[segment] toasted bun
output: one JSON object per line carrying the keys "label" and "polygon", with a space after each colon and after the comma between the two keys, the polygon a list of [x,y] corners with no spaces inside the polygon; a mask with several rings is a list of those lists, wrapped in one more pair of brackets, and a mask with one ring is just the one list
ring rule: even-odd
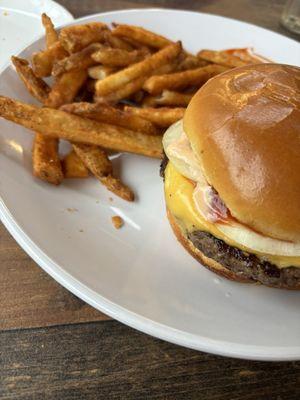
{"label": "toasted bun", "polygon": [[193,244],[185,235],[182,231],[176,220],[172,214],[168,209],[167,211],[167,215],[171,226],[178,240],[191,255],[198,261],[213,272],[228,279],[235,281],[247,283],[254,283],[254,281],[250,279],[245,278],[228,269],[223,266],[218,262],[204,255],[200,250],[196,248]]}
{"label": "toasted bun", "polygon": [[300,68],[276,64],[258,64],[231,70],[211,79],[198,91],[189,104],[184,117],[184,129],[189,138],[194,151],[201,163],[207,180],[215,188],[233,216],[243,223],[267,236],[296,242],[300,242]]}

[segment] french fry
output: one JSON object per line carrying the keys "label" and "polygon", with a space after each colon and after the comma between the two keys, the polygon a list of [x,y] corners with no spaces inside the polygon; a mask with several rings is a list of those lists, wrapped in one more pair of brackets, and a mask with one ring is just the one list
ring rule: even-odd
{"label": "french fry", "polygon": [[117,69],[110,67],[101,65],[97,65],[97,66],[90,67],[88,70],[88,74],[90,78],[97,80],[100,80],[104,79],[109,75],[117,71],[115,70]]}
{"label": "french fry", "polygon": [[203,60],[196,56],[192,55],[188,55],[183,58],[183,59],[178,65],[177,69],[178,71],[182,71],[194,69],[201,67],[203,67],[209,64],[209,62],[203,59]]}
{"label": "french fry", "polygon": [[46,50],[34,53],[32,57],[32,63],[33,69],[35,73],[38,77],[46,77],[51,75],[52,70],[54,62],[62,59],[68,56],[68,54],[59,41]]}
{"label": "french fry", "polygon": [[172,106],[181,107],[186,107],[189,103],[194,93],[183,93],[166,90],[164,90],[160,95],[154,96],[148,95],[150,96],[145,97],[145,98],[142,103],[143,107]]}
{"label": "french fry", "polygon": [[33,160],[33,174],[37,177],[47,182],[55,185],[59,185],[63,179],[63,174],[60,161],[58,154],[58,142],[56,138],[47,137],[40,133],[36,133],[35,136],[34,141],[32,158]]}
{"label": "french fry", "polygon": [[130,188],[128,186],[124,185],[120,179],[115,177],[111,175],[108,175],[108,176],[101,178],[101,183],[106,186],[106,188],[118,196],[128,201],[134,201],[134,194]]}
{"label": "french fry", "polygon": [[65,139],[74,142],[97,145],[106,148],[119,151],[131,152],[157,158],[161,158],[162,154],[162,145],[160,136],[152,136],[120,127],[84,118],[59,110],[47,108],[41,108],[2,96],[0,96],[0,116],[32,130],[37,131],[50,136]]}
{"label": "french fry", "polygon": [[108,158],[105,151],[99,147],[95,146],[80,144],[74,144],[73,147],[78,156],[79,156],[86,166],[99,181],[107,187],[107,189],[111,191],[120,197],[128,201],[134,201],[134,195],[132,191],[117,178],[116,179],[113,175],[112,163]]}
{"label": "french fry", "polygon": [[176,58],[179,54],[181,50],[181,43],[177,41],[177,43],[169,45],[164,48],[151,56],[140,62],[132,65],[114,74],[110,75],[103,80],[97,81],[96,86],[96,92],[97,96],[105,96],[114,91],[121,88],[128,83],[139,78],[149,75],[162,66],[169,63]]}
{"label": "french fry", "polygon": [[113,104],[118,102],[124,99],[129,98],[134,94],[142,89],[144,83],[146,78],[144,77],[140,77],[128,83],[122,87],[115,91],[105,96],[97,96],[96,94],[95,100],[96,102],[103,103],[111,103]]}
{"label": "french fry", "polygon": [[205,50],[201,50],[201,51],[197,53],[197,56],[202,59],[206,60],[213,63],[233,68],[241,66],[247,65],[247,62],[244,61],[238,57],[237,57],[232,54],[221,51]]}
{"label": "french fry", "polygon": [[91,56],[96,62],[112,67],[124,67],[135,63],[142,60],[145,56],[142,52],[137,50],[129,51],[120,49],[106,48],[102,48],[97,51]]}
{"label": "french fry", "polygon": [[14,65],[19,76],[23,82],[30,94],[38,100],[43,103],[49,95],[50,88],[42,79],[36,76],[29,64],[27,60],[23,59],[14,56],[11,58],[13,65]]}
{"label": "french fry", "polygon": [[61,105],[72,102],[80,89],[83,85],[87,78],[87,71],[83,70],[74,71],[66,72],[59,76],[53,85],[49,94],[47,98],[44,102],[46,106],[54,108],[59,108]]}
{"label": "french fry", "polygon": [[61,107],[61,110],[78,115],[84,117],[107,123],[114,125],[125,127],[129,129],[138,131],[150,135],[157,135],[161,133],[159,129],[149,121],[144,119],[139,116],[130,114],[125,111],[115,108],[111,106],[97,103],[89,103],[77,103],[67,104]]}
{"label": "french fry", "polygon": [[231,49],[222,50],[221,53],[234,56],[245,62],[245,64],[268,63],[272,62],[273,61],[259,55],[255,54],[252,48],[233,48]]}
{"label": "french fry", "polygon": [[105,39],[105,32],[108,28],[106,24],[99,22],[94,22],[83,25],[77,25],[63,28],[60,32],[59,37],[60,42],[65,50],[69,53],[75,53],[83,49],[92,43],[101,42]]}
{"label": "french fry", "polygon": [[127,50],[127,51],[131,51],[135,49],[136,48],[129,43],[129,42],[122,39],[116,36],[113,36],[111,32],[112,31],[107,30],[106,32],[105,30],[105,43],[109,45],[108,46],[113,48]]}
{"label": "french fry", "polygon": [[92,54],[98,50],[102,46],[97,43],[93,43],[88,46],[82,50],[76,53],[71,54],[70,56],[63,59],[55,63],[53,67],[52,74],[54,76],[58,76],[63,73],[74,70],[82,70],[87,69],[93,65],[98,63],[92,58]]}
{"label": "french fry", "polygon": [[71,150],[65,157],[62,161],[62,166],[63,170],[64,178],[85,178],[89,176],[89,172],[85,165],[81,160],[74,150]]}
{"label": "french fry", "polygon": [[141,27],[134,26],[122,24],[114,24],[115,28],[112,32],[112,35],[123,38],[128,38],[133,39],[138,42],[147,46],[152,47],[157,49],[161,49],[173,43],[172,41],[160,35],[156,34]]}
{"label": "french fry", "polygon": [[48,17],[44,12],[42,15],[42,23],[45,29],[46,43],[46,47],[48,48],[50,47],[57,42],[58,42],[58,35],[55,29],[50,17]]}
{"label": "french fry", "polygon": [[133,115],[139,116],[150,121],[160,127],[164,128],[168,127],[179,120],[182,119],[186,108],[172,108],[168,107],[154,108],[144,108],[125,106],[124,109],[127,112]]}
{"label": "french fry", "polygon": [[196,69],[172,73],[174,74],[169,74],[157,76],[153,76],[147,79],[143,87],[143,89],[154,95],[162,92],[163,90],[170,89],[174,90],[179,89],[183,89],[189,86],[197,86],[199,87],[212,77],[221,73],[225,71],[227,68],[220,65],[212,64],[205,67],[201,67]]}

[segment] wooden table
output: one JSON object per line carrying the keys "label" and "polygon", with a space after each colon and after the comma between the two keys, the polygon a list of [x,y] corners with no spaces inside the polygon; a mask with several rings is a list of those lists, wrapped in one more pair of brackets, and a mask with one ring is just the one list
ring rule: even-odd
{"label": "wooden table", "polygon": [[[16,243],[2,225],[0,225],[0,370],[0,399],[160,399],[269,400],[300,399],[300,362],[276,363],[252,362],[219,357],[182,348],[153,338],[122,325],[88,306],[59,285],[40,269]],[[75,17],[116,9],[159,6],[195,10],[218,14],[250,22],[292,36],[278,24],[284,0],[248,0],[193,0],[158,0],[148,1],[130,0],[62,0],[58,1],[68,8]]]}

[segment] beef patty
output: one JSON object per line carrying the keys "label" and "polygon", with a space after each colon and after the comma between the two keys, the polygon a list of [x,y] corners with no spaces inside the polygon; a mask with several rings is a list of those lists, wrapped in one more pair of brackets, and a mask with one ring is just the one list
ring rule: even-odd
{"label": "beef patty", "polygon": [[294,267],[279,268],[275,265],[267,261],[265,261],[253,254],[245,252],[235,247],[229,245],[207,232],[198,230],[186,233],[188,238],[193,244],[198,249],[206,256],[218,262],[224,267],[232,271],[243,278],[251,279],[266,285],[282,288],[296,289],[300,289],[300,268]]}
{"label": "beef patty", "polygon": [[[207,257],[219,262],[222,266],[242,277],[248,279],[270,286],[281,288],[300,289],[300,268],[292,266],[284,268],[280,268],[273,264],[260,258],[253,254],[245,252],[235,247],[226,244],[223,240],[219,239],[207,232],[196,230],[192,232],[186,232],[186,236],[193,244],[197,248]],[[160,175],[164,178],[165,169],[168,163],[168,159],[165,155],[160,167]]]}

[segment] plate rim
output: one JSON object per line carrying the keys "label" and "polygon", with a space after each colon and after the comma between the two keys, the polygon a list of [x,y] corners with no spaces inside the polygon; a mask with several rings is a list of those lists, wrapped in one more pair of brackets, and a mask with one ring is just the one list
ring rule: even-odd
{"label": "plate rim", "polygon": [[[115,319],[137,330],[166,341],[182,346],[196,350],[218,355],[236,358],[263,361],[295,361],[300,359],[300,346],[287,347],[285,346],[273,347],[238,344],[233,342],[217,340],[202,336],[185,332],[171,327],[140,315],[112,302],[93,290],[89,288],[62,268],[34,243],[17,222],[2,198],[0,192],[0,219],[6,228],[16,241],[22,248],[43,270],[64,287],[71,292],[93,307]],[[67,22],[60,26],[65,26],[84,21],[91,18],[100,17],[104,15],[111,15],[123,13],[135,13],[145,11],[169,13],[170,12],[209,15],[215,18],[224,19],[242,23],[257,28],[262,29],[273,34],[281,36],[298,44],[296,40],[290,38],[259,26],[238,20],[217,15],[187,10],[182,10],[167,8],[136,8],[132,9],[118,10],[92,14]],[[17,54],[21,53],[28,47],[38,40],[44,37],[44,33],[22,47]],[[10,64],[10,60],[6,62],[0,70],[0,76]]]}

